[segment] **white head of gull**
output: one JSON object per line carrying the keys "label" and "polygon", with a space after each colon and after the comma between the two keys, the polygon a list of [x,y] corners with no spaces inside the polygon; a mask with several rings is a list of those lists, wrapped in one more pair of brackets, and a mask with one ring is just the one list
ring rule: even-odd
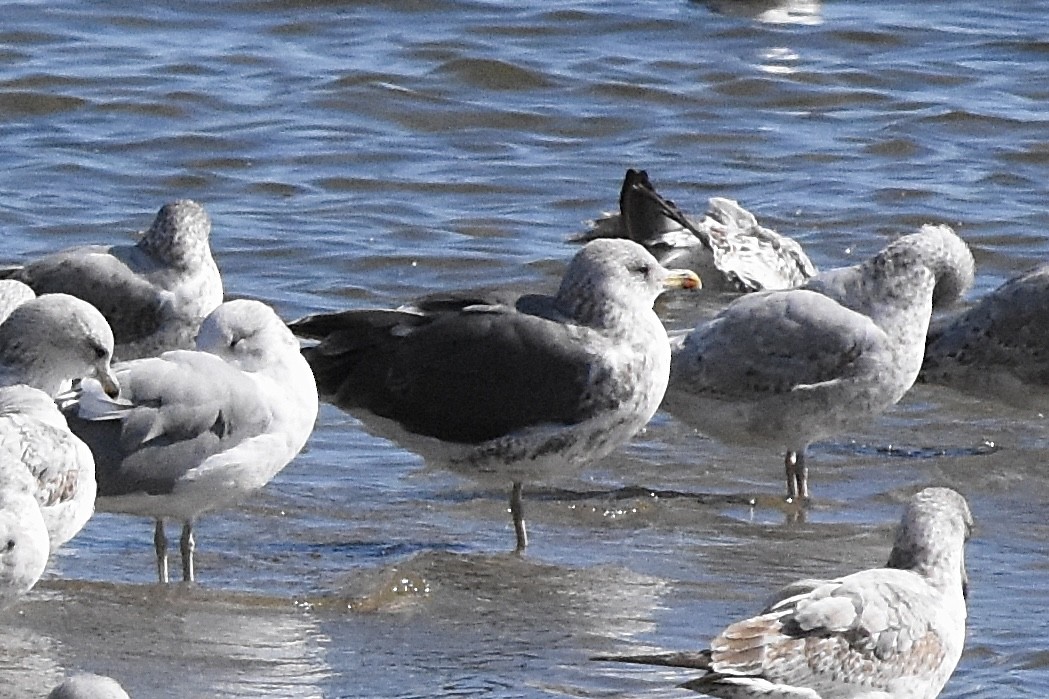
{"label": "white head of gull", "polygon": [[1043,265],[1015,277],[982,298],[970,309],[936,320],[930,330],[919,382],[946,386],[981,398],[992,397],[1003,403],[1025,410],[1049,413],[1049,283],[1049,265]]}
{"label": "white head of gull", "polygon": [[724,629],[705,651],[626,656],[603,656],[596,659],[697,669],[707,673],[681,686],[709,696],[736,699],[780,697],[858,699],[933,699],[938,696],[960,660],[965,638],[967,580],[964,563],[964,546],[973,521],[965,498],[949,488],[927,488],[912,497],[904,511],[886,567],[866,570],[832,580],[801,580],[782,589],[758,616],[736,622]]}
{"label": "white head of gull", "polygon": [[83,246],[48,254],[23,266],[3,269],[0,275],[25,282],[38,294],[68,293],[94,304],[108,320],[115,336],[117,358],[122,360],[155,355],[169,349],[191,348],[202,319],[221,303],[223,294],[220,274],[212,256],[209,242],[211,221],[202,206],[190,200],[180,200],[163,205],[152,224],[135,245]]}
{"label": "white head of gull", "polygon": [[664,265],[692,269],[702,277],[707,288],[719,291],[751,291],[789,288],[801,285],[817,271],[798,242],[758,224],[755,216],[730,199],[710,198],[708,215],[701,220],[683,213],[675,204],[658,193],[644,170],[627,169],[620,195],[618,213],[608,214],[592,222],[589,230],[575,240],[591,240],[601,238],[626,238],[641,244]]}
{"label": "white head of gull", "polygon": [[80,389],[59,398],[72,430],[88,444],[95,456],[99,510],[153,517],[156,521],[155,538],[159,580],[167,582],[166,540],[163,528],[164,517],[183,522],[181,545],[184,580],[194,580],[192,523],[200,514],[230,505],[266,484],[299,453],[312,431],[318,408],[317,390],[310,368],[300,354],[298,341],[269,306],[254,300],[234,300],[222,304],[206,318],[199,333],[197,350],[174,350],[157,357],[118,363],[114,368],[122,389],[119,398],[107,397],[93,380],[83,382]]}
{"label": "white head of gull", "polygon": [[83,377],[95,377],[110,394],[116,395],[118,387],[110,368],[114,344],[112,331],[102,314],[89,303],[65,294],[49,294],[25,301],[15,308],[7,319],[0,323],[0,385],[27,384],[54,396],[69,388],[73,380]]}
{"label": "white head of gull", "polygon": [[0,386],[0,458],[10,467],[20,464],[34,479],[33,493],[43,516],[50,540],[50,551],[54,551],[78,533],[93,515],[96,493],[94,460],[88,447],[70,431],[65,418],[59,410],[53,398],[44,392],[26,385]]}
{"label": "white head of gull", "polygon": [[732,443],[778,448],[784,451],[788,499],[808,499],[807,470],[804,453],[809,443],[860,427],[899,401],[915,381],[921,364],[933,303],[955,299],[973,282],[974,262],[967,245],[947,226],[925,226],[917,233],[900,238],[862,265],[817,274],[804,288],[756,293],[736,299],[713,319],[674,339],[670,382],[663,406],[673,415],[706,435]]}
{"label": "white head of gull", "polygon": [[34,496],[36,485],[26,469],[18,462],[0,461],[0,611],[12,605],[34,586],[44,571],[50,552],[48,534],[40,509]]}
{"label": "white head of gull", "polygon": [[699,287],[699,278],[688,270],[667,270],[638,244],[624,240],[597,240],[588,244],[572,258],[555,296],[502,294],[438,294],[399,310],[363,310],[314,315],[289,324],[299,336],[321,340],[319,344],[302,349],[315,372],[322,395],[361,418],[367,426],[435,462],[474,477],[506,479],[512,482],[511,506],[519,552],[528,544],[520,502],[522,482],[606,456],[642,428],[656,411],[666,387],[671,355],[666,333],[652,306],[664,289]]}

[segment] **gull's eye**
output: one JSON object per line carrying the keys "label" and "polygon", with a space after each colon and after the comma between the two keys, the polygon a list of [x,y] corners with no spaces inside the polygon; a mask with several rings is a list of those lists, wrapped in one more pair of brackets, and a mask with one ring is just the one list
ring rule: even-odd
{"label": "gull's eye", "polygon": [[97,359],[103,359],[108,356],[108,352],[106,348],[100,345],[96,344],[92,346],[92,348]]}

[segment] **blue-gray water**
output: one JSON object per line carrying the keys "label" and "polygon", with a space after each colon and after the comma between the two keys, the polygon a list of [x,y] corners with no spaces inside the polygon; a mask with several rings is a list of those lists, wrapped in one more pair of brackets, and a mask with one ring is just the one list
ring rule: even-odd
{"label": "blue-gray water", "polygon": [[[171,9],[149,3],[6,2],[0,27],[0,222],[6,263],[77,243],[130,240],[167,200],[191,196],[212,213],[214,251],[230,294],[269,300],[286,319],[319,310],[392,305],[439,289],[500,285],[550,287],[575,249],[565,241],[585,220],[614,206],[625,167],[646,167],[660,191],[697,214],[712,195],[737,199],[767,225],[799,239],[820,267],[851,263],[927,220],[954,225],[975,250],[980,294],[1049,254],[1049,46],[1046,2],[800,2],[789,12],[770,2],[485,2],[478,0],[403,0],[399,2],[184,2]],[[979,525],[967,551],[972,587],[967,650],[944,695],[958,698],[1049,695],[1048,426],[1043,418],[938,391],[917,389],[867,431],[815,446],[812,456],[815,503],[806,523],[789,524],[774,503],[783,488],[779,455],[724,447],[661,416],[626,448],[552,489],[540,483],[525,495],[533,542],[526,557],[515,558],[504,493],[424,466],[418,457],[363,432],[353,419],[325,405],[308,448],[255,498],[198,523],[198,587],[154,586],[150,522],[100,514],[59,554],[27,601],[0,618],[0,697],[39,697],[64,674],[81,669],[113,675],[136,697],[683,697],[686,674],[588,662],[598,652],[702,647],[726,622],[756,609],[774,587],[799,577],[844,573],[884,561],[903,498],[926,484],[952,485],[968,496]],[[635,486],[702,495],[767,495],[755,509],[731,499],[611,495],[617,487]],[[663,309],[671,326],[690,311],[673,301]]]}

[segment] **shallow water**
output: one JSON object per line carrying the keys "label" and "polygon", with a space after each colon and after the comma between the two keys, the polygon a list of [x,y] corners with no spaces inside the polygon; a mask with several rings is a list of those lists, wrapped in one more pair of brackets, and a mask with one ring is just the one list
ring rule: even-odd
{"label": "shallow water", "polygon": [[[765,224],[800,240],[819,267],[852,263],[925,221],[950,223],[970,242],[978,261],[977,295],[1046,257],[1049,52],[1041,3],[894,2],[754,2],[498,3],[458,0],[406,0],[399,2],[188,2],[173,10],[140,3],[11,3],[0,31],[0,219],[6,238],[1,263],[78,243],[129,240],[167,200],[191,196],[214,217],[213,246],[230,294],[267,299],[286,319],[321,310],[396,304],[439,289],[496,285],[550,287],[575,249],[566,241],[590,217],[614,207],[625,167],[646,167],[660,191],[697,214],[711,195],[736,198]],[[595,652],[699,648],[729,620],[755,610],[772,589],[797,577],[846,573],[884,561],[903,499],[926,484],[952,485],[968,496],[978,523],[967,553],[972,589],[967,649],[945,697],[1045,696],[1049,691],[1047,424],[1043,418],[921,386],[868,430],[812,449],[813,509],[802,523],[780,509],[780,457],[719,445],[660,414],[628,447],[561,483],[534,484],[525,493],[533,543],[524,559],[508,555],[513,538],[503,489],[425,467],[419,458],[361,430],[355,419],[325,405],[308,448],[261,493],[234,510],[204,517],[197,526],[199,586],[154,586],[151,522],[101,514],[53,560],[46,577],[22,605],[0,617],[0,696],[39,697],[64,674],[82,669],[116,676],[134,697],[676,697],[687,673],[589,663]],[[715,303],[677,298],[659,304],[669,327],[684,327]]]}

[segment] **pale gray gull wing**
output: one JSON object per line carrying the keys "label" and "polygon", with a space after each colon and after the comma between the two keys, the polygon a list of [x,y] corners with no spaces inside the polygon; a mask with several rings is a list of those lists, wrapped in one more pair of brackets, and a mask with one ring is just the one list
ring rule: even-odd
{"label": "pale gray gull wing", "polygon": [[618,213],[606,215],[592,222],[589,230],[576,239],[626,238],[642,244],[664,265],[692,269],[702,277],[708,289],[730,291],[748,291],[789,288],[801,285],[817,271],[798,242],[758,224],[755,216],[728,198],[710,198],[707,216],[700,220],[684,214],[675,204],[658,193],[643,170],[627,169],[621,190]]}
{"label": "pale gray gull wing", "polygon": [[25,468],[19,463],[2,460],[0,464],[0,611],[12,605],[34,586],[44,572],[50,552],[48,533],[40,509],[34,496],[36,484]]}
{"label": "pale gray gull wing", "polygon": [[35,292],[27,285],[19,281],[12,279],[0,279],[0,323],[2,323],[16,307],[36,296]]}
{"label": "pale gray gull wing", "polygon": [[192,524],[197,515],[232,504],[266,484],[298,454],[311,434],[318,410],[317,389],[309,366],[301,355],[298,341],[269,306],[255,300],[233,300],[220,305],[203,323],[197,342],[198,350],[174,350],[158,356],[113,365],[122,391],[116,400],[103,394],[94,381],[84,381],[81,389],[59,398],[72,430],[86,442],[95,456],[99,510],[148,516],[156,519],[158,578],[168,579],[162,521],[168,517],[182,522],[183,578],[193,581]]}
{"label": "pale gray gull wing", "polygon": [[71,676],[58,685],[54,687],[48,695],[47,699],[129,699],[129,696],[117,681],[112,678],[95,674],[84,673]]}
{"label": "pale gray gull wing", "polygon": [[1049,413],[1049,282],[1049,265],[1042,265],[1010,280],[982,298],[972,308],[936,320],[930,330],[919,382],[942,385],[983,398],[990,397],[1022,409]]}
{"label": "pale gray gull wing", "polygon": [[88,447],[69,430],[66,420],[51,397],[42,391],[25,385],[0,387],[0,458],[11,466],[20,463],[35,480],[34,495],[41,510],[50,539],[50,551],[54,551],[78,533],[93,515],[96,492],[94,460]]}
{"label": "pale gray gull wing", "polygon": [[110,367],[114,345],[113,333],[100,312],[87,302],[66,294],[49,294],[22,302],[0,325],[0,385],[27,384],[53,396],[68,389],[74,380],[86,377],[96,378],[110,394],[116,395],[118,387]]}
{"label": "pale gray gull wing", "polygon": [[706,670],[706,674],[682,686],[709,696],[742,699],[768,697],[809,699],[932,699],[938,696],[960,660],[965,638],[967,581],[963,550],[973,521],[965,498],[949,488],[927,488],[913,496],[906,507],[886,566],[827,581],[806,580],[787,587],[773,604],[754,617],[731,624],[718,635],[706,651],[630,656],[602,656],[598,659]]}
{"label": "pale gray gull wing", "polygon": [[728,442],[770,447],[784,451],[788,498],[808,498],[805,450],[809,443],[862,426],[900,400],[913,383],[921,365],[934,296],[946,287],[953,296],[961,293],[973,279],[973,259],[966,244],[947,227],[924,227],[919,233],[901,237],[865,263],[831,277],[832,283],[814,284],[823,274],[799,289],[762,292],[736,299],[713,319],[674,339],[670,380],[663,406],[673,415],[706,435]]}
{"label": "pale gray gull wing", "polygon": [[122,360],[155,355],[168,349],[191,348],[201,321],[223,300],[222,281],[210,249],[211,220],[202,206],[190,200],[180,200],[163,205],[152,224],[135,244],[78,247],[46,255],[21,267],[4,270],[5,276],[24,282],[39,294],[60,292],[74,295],[95,305],[109,321],[115,337],[117,358]]}
{"label": "pale gray gull wing", "polygon": [[519,551],[527,545],[520,499],[522,481],[604,457],[645,425],[659,405],[666,386],[670,357],[668,337],[652,306],[666,288],[697,288],[700,279],[688,270],[667,270],[639,245],[626,240],[601,240],[588,243],[571,259],[556,296],[499,294],[491,295],[444,294],[426,299],[405,310],[364,310],[311,316],[289,324],[298,335],[320,340],[320,344],[302,349],[313,368],[322,394],[403,445],[433,461],[475,477],[492,476],[512,482],[511,503]]}

